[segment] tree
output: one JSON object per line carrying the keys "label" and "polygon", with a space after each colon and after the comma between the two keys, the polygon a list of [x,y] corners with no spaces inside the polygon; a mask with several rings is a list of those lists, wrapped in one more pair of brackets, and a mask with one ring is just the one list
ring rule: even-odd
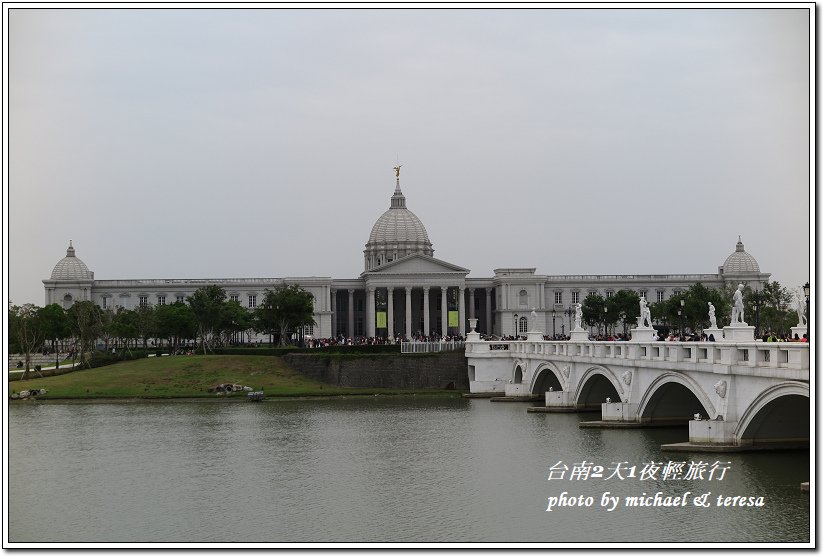
{"label": "tree", "polygon": [[71,334],[67,315],[63,307],[53,303],[39,309],[38,313],[43,329],[44,340],[51,341],[52,350],[58,359],[56,363],[59,367],[59,350],[57,346],[57,340],[67,338]]}
{"label": "tree", "polygon": [[263,316],[262,327],[271,327],[271,331],[279,331],[280,345],[285,345],[290,329],[294,330],[303,325],[315,322],[313,318],[313,295],[296,284],[291,285],[281,285],[272,290],[267,289],[264,294],[263,305],[265,309],[256,315]]}
{"label": "tree", "polygon": [[32,353],[41,348],[44,338],[44,330],[39,310],[43,309],[31,304],[25,304],[21,306],[12,306],[9,310],[9,322],[10,346],[13,346],[23,354],[25,367],[22,378],[26,376],[30,368]]}
{"label": "tree", "polygon": [[193,314],[190,307],[182,302],[175,302],[174,304],[157,306],[155,310],[156,333],[158,337],[168,339],[172,345],[172,352],[176,352],[182,339],[187,339],[196,337],[197,333],[197,325]]}
{"label": "tree", "polygon": [[593,326],[600,328],[601,324],[605,322],[605,313],[606,301],[599,294],[589,294],[584,300],[581,310],[582,312],[582,320],[589,326]]}
{"label": "tree", "polygon": [[115,318],[114,311],[110,308],[106,309],[102,309],[99,314],[100,322],[100,336],[104,343],[104,350],[108,351],[110,343],[114,335],[112,326]]}
{"label": "tree", "polygon": [[220,329],[225,338],[224,341],[227,345],[233,335],[243,331],[249,329],[253,320],[253,316],[236,301],[231,300],[224,303]]}
{"label": "tree", "polygon": [[276,336],[280,329],[280,325],[277,314],[278,306],[278,302],[273,291],[266,289],[261,303],[253,310],[252,319],[252,324],[255,332],[269,334],[271,343],[272,337]]}
{"label": "tree", "polygon": [[137,338],[143,339],[143,348],[144,350],[148,348],[148,338],[155,334],[156,327],[155,314],[153,308],[147,305],[142,305],[135,309],[135,325],[137,334]]}
{"label": "tree", "polygon": [[762,332],[774,332],[787,333],[797,320],[797,313],[790,309],[793,297],[791,292],[776,281],[769,281],[761,285],[760,289],[753,290],[750,286],[744,287],[745,316],[753,316],[747,319],[757,327],[756,335]]}
{"label": "tree", "polygon": [[606,300],[608,321],[611,323],[618,321],[622,323],[624,336],[628,331],[628,326],[633,326],[637,325],[637,319],[640,315],[640,296],[633,290],[622,289]]}
{"label": "tree", "polygon": [[223,305],[226,298],[225,290],[217,285],[209,285],[198,289],[187,299],[197,325],[197,331],[204,354],[214,343],[219,334],[221,322],[224,315]]}
{"label": "tree", "polygon": [[98,305],[91,301],[85,300],[76,302],[68,309],[67,313],[71,330],[78,342],[80,353],[80,357],[81,365],[88,365],[88,358],[94,348],[95,341],[99,336],[101,332],[101,321],[100,314],[102,310]]}
{"label": "tree", "polygon": [[124,348],[128,348],[130,340],[138,338],[137,317],[136,313],[132,310],[120,307],[114,316],[110,328],[112,335],[121,340]]}
{"label": "tree", "polygon": [[[657,303],[653,309],[653,315],[657,318],[665,321],[672,326],[680,329],[683,323],[684,328],[694,332],[710,326],[709,317],[709,302],[712,302],[716,310],[717,322],[720,326],[723,318],[729,319],[730,304],[723,291],[709,288],[699,282],[692,285],[685,291],[662,302]],[[681,303],[682,299],[684,303],[682,307]],[[681,310],[681,315],[677,314]]]}

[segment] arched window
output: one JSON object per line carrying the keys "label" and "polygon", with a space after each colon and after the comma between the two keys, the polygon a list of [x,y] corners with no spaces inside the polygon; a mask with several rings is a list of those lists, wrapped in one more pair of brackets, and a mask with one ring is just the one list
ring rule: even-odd
{"label": "arched window", "polygon": [[528,305],[528,295],[526,291],[522,289],[519,293],[519,306],[522,307],[527,307]]}
{"label": "arched window", "polygon": [[67,309],[71,307],[73,300],[72,296],[71,295],[67,293],[63,298],[63,305],[64,309]]}
{"label": "arched window", "polygon": [[522,371],[520,366],[517,366],[515,371],[513,383],[518,384],[522,383]]}
{"label": "arched window", "polygon": [[527,317],[520,317],[519,320],[519,333],[526,333],[528,329],[528,321]]}

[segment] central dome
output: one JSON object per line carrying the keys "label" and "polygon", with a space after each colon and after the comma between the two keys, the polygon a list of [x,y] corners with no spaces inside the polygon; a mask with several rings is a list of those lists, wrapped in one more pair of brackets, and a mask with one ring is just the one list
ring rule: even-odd
{"label": "central dome", "polygon": [[434,252],[424,225],[416,215],[406,208],[405,198],[400,188],[398,178],[395,191],[391,198],[390,208],[380,216],[372,228],[364,253],[365,257],[365,270],[370,270],[405,256],[415,254],[420,254],[432,256]]}

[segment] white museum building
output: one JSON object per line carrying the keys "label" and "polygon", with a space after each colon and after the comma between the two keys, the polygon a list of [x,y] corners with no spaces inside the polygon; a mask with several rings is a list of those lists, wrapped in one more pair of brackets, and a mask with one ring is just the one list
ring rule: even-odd
{"label": "white museum building", "polygon": [[57,262],[49,279],[43,280],[46,304],[57,303],[68,309],[77,300],[92,300],[104,309],[133,308],[142,305],[168,304],[184,300],[202,286],[214,284],[224,288],[228,297],[251,310],[262,301],[266,290],[282,284],[298,284],[314,296],[314,325],[307,327],[305,333],[319,338],[338,336],[409,336],[426,333],[440,335],[465,335],[468,318],[477,318],[479,333],[509,335],[527,332],[529,314],[535,309],[539,330],[561,334],[571,329],[571,307],[593,292],[606,298],[623,289],[633,290],[651,302],[663,301],[699,282],[712,288],[741,283],[754,287],[768,281],[770,274],[761,272],[755,258],[746,252],[740,237],[733,251],[714,274],[580,275],[539,275],[534,267],[494,269],[494,276],[487,278],[469,278],[469,269],[434,257],[434,249],[422,221],[408,208],[397,177],[389,208],[374,223],[364,250],[364,271],[356,278],[306,277],[183,279],[98,280],[76,253],[71,241],[64,258]]}

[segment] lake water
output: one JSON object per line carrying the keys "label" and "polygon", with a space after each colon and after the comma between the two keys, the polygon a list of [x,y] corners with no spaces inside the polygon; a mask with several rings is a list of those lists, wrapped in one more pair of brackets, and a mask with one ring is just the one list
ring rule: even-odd
{"label": "lake water", "polygon": [[[198,543],[243,542],[444,542],[629,543],[810,542],[810,495],[799,491],[799,483],[810,480],[809,452],[715,454],[662,452],[660,444],[686,440],[686,429],[607,430],[578,428],[578,421],[598,418],[591,414],[527,414],[525,403],[494,403],[484,399],[452,399],[417,397],[357,397],[325,400],[270,400],[259,404],[227,402],[16,403],[9,406],[9,542]],[[643,480],[638,476],[645,464],[671,461],[707,465],[703,480],[663,479],[660,472]],[[685,507],[626,507],[624,497],[646,495],[676,496],[691,491]],[[548,498],[563,494],[593,496],[592,507],[561,507],[547,513]],[[718,495],[764,497],[764,507],[716,507]],[[610,512],[600,505],[606,491],[621,498],[621,506]],[[585,477],[582,461],[603,467],[602,478]],[[708,470],[717,460],[727,469],[722,480],[708,478]],[[695,507],[691,497],[709,492],[712,507]],[[615,461],[628,463],[618,471],[626,479],[604,478],[615,471]],[[549,468],[558,463],[569,468],[562,480]],[[628,468],[635,465],[635,478],[626,477]]]}

